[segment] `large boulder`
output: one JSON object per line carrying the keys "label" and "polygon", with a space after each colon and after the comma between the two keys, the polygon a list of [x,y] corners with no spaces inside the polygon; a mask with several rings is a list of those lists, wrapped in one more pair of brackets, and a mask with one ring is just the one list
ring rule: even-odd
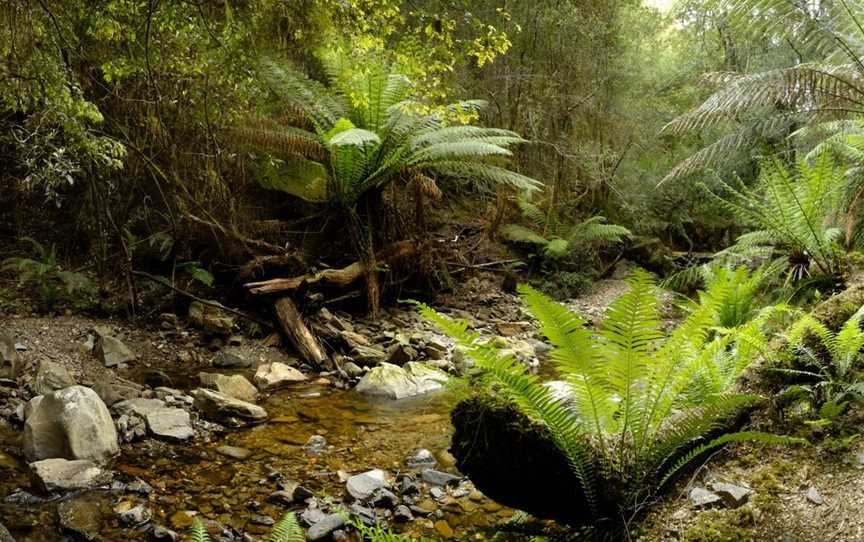
{"label": "large boulder", "polygon": [[21,361],[15,346],[13,339],[4,333],[0,333],[0,378],[7,379],[15,379],[19,376],[21,368]]}
{"label": "large boulder", "polygon": [[145,418],[147,427],[150,433],[157,437],[160,437],[168,440],[179,441],[186,440],[194,436],[194,431],[192,427],[189,413],[181,408],[160,408],[152,410],[146,414]]}
{"label": "large boulder", "polygon": [[400,399],[419,395],[442,389],[448,378],[445,373],[416,362],[410,362],[401,367],[385,362],[367,372],[357,385],[356,390],[361,393],[395,399]]}
{"label": "large boulder", "polygon": [[43,395],[75,385],[76,383],[65,367],[55,362],[44,360],[39,363],[32,387],[34,392],[38,395]]}
{"label": "large boulder", "polygon": [[295,368],[283,363],[277,362],[273,362],[260,365],[257,369],[253,379],[258,388],[263,391],[270,391],[286,387],[296,383],[306,381],[307,377],[301,372]]}
{"label": "large boulder", "polygon": [[109,367],[116,367],[125,365],[135,360],[137,356],[128,346],[119,339],[110,335],[99,335],[94,346],[94,353],[104,366]]}
{"label": "large boulder", "polygon": [[86,460],[69,460],[58,458],[53,458],[34,462],[30,464],[31,482],[36,490],[46,493],[52,493],[75,490],[90,489],[109,483],[113,477],[110,471],[105,471],[92,461]]}
{"label": "large boulder", "polygon": [[[482,493],[501,504],[525,511],[538,517],[552,519],[569,524],[579,524],[594,520],[584,493],[567,460],[553,441],[546,428],[531,421],[508,402],[488,397],[474,397],[462,401],[456,406],[451,415],[454,431],[450,452],[456,459],[456,467],[469,478]],[[615,511],[614,503],[604,502],[602,494],[597,505],[602,517],[615,517],[606,515]]]}
{"label": "large boulder", "polygon": [[258,391],[243,375],[228,375],[202,372],[198,374],[202,387],[216,390],[223,394],[233,397],[242,401],[253,403],[257,401],[258,397]]}
{"label": "large boulder", "polygon": [[119,450],[116,430],[110,414],[104,403],[92,389],[76,385],[52,392],[31,401],[25,421],[23,444],[24,454],[30,462],[49,458],[84,459],[99,463],[107,460],[117,454]]}
{"label": "large boulder", "polygon": [[195,407],[202,411],[206,416],[215,421],[235,425],[247,423],[256,423],[265,421],[268,416],[267,412],[261,407],[251,403],[243,401],[213,390],[198,388],[192,392]]}
{"label": "large boulder", "polygon": [[188,314],[190,322],[196,326],[208,332],[227,335],[231,333],[234,327],[234,320],[230,313],[221,309],[217,306],[218,302],[213,301],[212,304],[205,304],[198,301],[193,301],[190,305]]}

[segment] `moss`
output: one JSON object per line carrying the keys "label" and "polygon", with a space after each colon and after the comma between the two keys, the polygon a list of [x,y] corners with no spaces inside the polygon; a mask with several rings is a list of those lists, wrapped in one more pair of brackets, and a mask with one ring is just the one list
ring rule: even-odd
{"label": "moss", "polygon": [[682,540],[688,542],[733,542],[753,540],[754,536],[753,530],[760,513],[753,505],[746,505],[737,509],[708,510],[699,514],[696,519],[695,524],[685,530],[682,536]]}
{"label": "moss", "polygon": [[838,330],[864,303],[864,284],[857,283],[850,286],[845,290],[825,300],[815,307],[812,312],[813,316],[824,323],[825,325],[834,330]]}

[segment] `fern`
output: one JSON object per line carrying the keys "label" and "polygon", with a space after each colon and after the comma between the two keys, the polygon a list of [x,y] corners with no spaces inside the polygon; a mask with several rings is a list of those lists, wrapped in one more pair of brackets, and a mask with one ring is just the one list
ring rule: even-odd
{"label": "fern", "polygon": [[547,427],[552,439],[567,459],[594,513],[610,501],[625,509],[651,496],[688,464],[706,451],[729,442],[744,440],[771,443],[798,443],[802,440],[754,432],[723,433],[730,421],[740,411],[761,401],[761,397],[733,392],[737,377],[768,348],[760,328],[769,316],[760,316],[741,326],[716,332],[717,312],[726,305],[736,289],[726,280],[706,292],[687,318],[667,337],[661,331],[656,287],[650,275],[638,270],[628,281],[630,290],[612,304],[598,334],[592,332],[580,316],[526,285],[518,288],[530,313],[540,322],[540,330],[552,346],[550,356],[560,376],[574,393],[571,401],[555,395],[522,365],[467,329],[467,324],[450,319],[421,304],[420,312],[457,341],[484,371],[483,380],[510,399],[524,414]]}
{"label": "fern", "polygon": [[212,542],[212,539],[207,532],[203,522],[196,516],[190,529],[190,542]]}
{"label": "fern", "polygon": [[[293,511],[284,515],[279,521],[274,524],[269,535],[265,538],[266,542],[305,542],[306,538],[304,531],[300,526]],[[196,517],[190,529],[190,542],[213,542],[206,529],[201,519]]]}

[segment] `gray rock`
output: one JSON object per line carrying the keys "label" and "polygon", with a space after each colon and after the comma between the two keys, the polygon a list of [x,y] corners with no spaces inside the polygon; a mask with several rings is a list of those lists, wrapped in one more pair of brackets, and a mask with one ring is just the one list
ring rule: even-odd
{"label": "gray rock", "polygon": [[179,542],[181,538],[179,534],[163,526],[156,526],[151,533],[152,537],[155,542]]}
{"label": "gray rock", "polygon": [[361,377],[364,373],[363,369],[355,363],[351,361],[346,361],[342,366],[343,371],[351,378],[356,378]]}
{"label": "gray rock", "polygon": [[178,408],[158,408],[148,412],[145,417],[147,428],[154,436],[174,441],[182,441],[192,438],[194,434],[189,413],[182,409]]}
{"label": "gray rock", "polygon": [[437,462],[432,452],[427,449],[417,449],[408,456],[405,461],[406,465],[411,468],[430,467],[436,465]]}
{"label": "gray rock", "polygon": [[119,339],[110,335],[99,335],[94,346],[94,353],[99,360],[107,367],[115,367],[127,364],[135,360],[137,356],[128,346]]}
{"label": "gray rock", "polygon": [[734,484],[717,481],[709,484],[709,488],[723,499],[725,505],[730,508],[737,508],[747,503],[753,491],[746,487]]}
{"label": "gray rock", "polygon": [[119,517],[122,523],[128,527],[137,527],[148,523],[152,517],[151,510],[142,504],[120,513]]}
{"label": "gray rock", "polygon": [[310,541],[322,540],[338,529],[345,525],[345,520],[341,514],[329,514],[319,521],[313,524],[307,531],[307,536]]}
{"label": "gray rock", "polygon": [[102,469],[93,461],[85,460],[69,460],[56,458],[33,462],[29,465],[31,477],[31,482],[34,488],[45,493],[54,493],[75,490],[91,489],[109,483],[113,477],[111,473]]}
{"label": "gray rock", "polygon": [[[15,380],[20,375],[21,367],[21,360],[14,343],[13,339],[4,333],[0,333],[0,378],[10,379]],[[2,531],[0,531],[0,542],[2,542]]]}
{"label": "gray rock", "polygon": [[825,501],[823,497],[816,487],[810,486],[807,491],[806,496],[807,500],[814,504],[818,506],[824,504]]}
{"label": "gray rock", "polygon": [[324,436],[318,435],[314,435],[309,438],[307,442],[304,446],[304,450],[308,453],[313,454],[318,454],[322,453],[326,450],[328,445],[326,440]]}
{"label": "gray rock", "polygon": [[143,438],[147,435],[147,430],[146,423],[144,419],[134,414],[126,415],[125,414],[118,417],[115,423],[115,427],[118,434],[118,437],[121,442],[131,442],[138,439]]}
{"label": "gray rock", "polygon": [[378,365],[387,361],[388,357],[387,353],[377,348],[360,344],[356,344],[352,346],[351,357],[358,363],[362,365],[371,366]]}
{"label": "gray rock", "polygon": [[111,406],[118,402],[140,397],[143,392],[144,388],[136,384],[124,382],[112,382],[101,380],[94,384],[93,388],[107,406]]}
{"label": "gray rock", "polygon": [[422,480],[428,484],[436,486],[457,485],[462,479],[462,477],[432,469],[425,469],[422,473]]}
{"label": "gray rock", "polygon": [[349,477],[346,483],[346,490],[351,497],[357,500],[363,501],[370,498],[375,491],[388,486],[387,473],[379,468]]}
{"label": "gray rock", "polygon": [[159,399],[145,398],[135,398],[115,403],[111,408],[120,415],[135,415],[143,419],[151,412],[157,410],[166,408],[167,406],[165,402]]}
{"label": "gray rock", "polygon": [[416,357],[416,351],[409,346],[397,343],[395,344],[389,349],[388,354],[387,362],[396,365],[400,366],[412,360]]}
{"label": "gray rock", "polygon": [[392,509],[398,504],[398,497],[391,491],[386,488],[380,488],[373,492],[369,500],[372,505],[378,508]]}
{"label": "gray rock", "polygon": [[414,517],[409,507],[405,505],[400,505],[395,508],[393,515],[393,519],[398,523],[403,523],[412,521]]}
{"label": "gray rock", "polygon": [[243,375],[229,375],[201,372],[199,376],[202,386],[209,389],[214,389],[224,394],[246,402],[253,403],[258,400],[258,391]]}
{"label": "gray rock", "polygon": [[231,348],[219,351],[213,359],[213,366],[220,368],[246,368],[251,367],[253,363],[251,359],[245,355],[238,349]]}
{"label": "gray rock", "polygon": [[415,396],[442,389],[448,378],[445,373],[416,362],[409,362],[403,368],[385,362],[366,373],[356,387],[357,392],[397,399]]}
{"label": "gray rock", "polygon": [[257,369],[253,379],[256,386],[263,391],[270,391],[289,386],[296,383],[306,381],[307,377],[295,368],[280,362],[273,362],[260,365]]}
{"label": "gray rock", "polygon": [[98,539],[101,526],[99,514],[95,514],[93,503],[78,499],[74,499],[60,502],[57,507],[58,522],[62,532],[72,535],[78,539],[83,539],[89,541]]}
{"label": "gray rock", "polygon": [[264,422],[267,418],[267,412],[261,407],[229,396],[216,391],[198,388],[192,392],[195,407],[202,411],[209,418],[218,422],[232,422],[236,421],[251,423]]}
{"label": "gray rock", "polygon": [[38,395],[43,395],[65,388],[76,385],[76,383],[65,367],[55,362],[43,360],[39,364],[32,386],[34,392]]}
{"label": "gray rock", "polygon": [[227,445],[222,445],[224,446],[220,446],[215,450],[219,453],[225,456],[240,460],[244,460],[251,456],[252,452],[248,449],[245,448]]}
{"label": "gray rock", "polygon": [[23,444],[24,454],[31,462],[49,458],[86,459],[101,463],[118,454],[119,448],[116,429],[106,406],[92,389],[81,386],[72,386],[45,395],[34,405],[25,422]]}
{"label": "gray rock", "polygon": [[722,498],[718,495],[702,487],[694,486],[696,487],[691,488],[688,494],[688,497],[691,507],[696,508],[704,508],[719,504],[722,502]]}

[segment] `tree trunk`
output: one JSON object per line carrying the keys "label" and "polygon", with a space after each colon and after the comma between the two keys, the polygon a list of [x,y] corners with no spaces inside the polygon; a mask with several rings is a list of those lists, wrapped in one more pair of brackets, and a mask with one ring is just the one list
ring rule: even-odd
{"label": "tree trunk", "polygon": [[332,369],[332,363],[325,353],[323,348],[316,337],[304,322],[302,316],[293,301],[288,297],[282,297],[275,302],[275,311],[282,328],[294,347],[304,360],[318,368]]}

